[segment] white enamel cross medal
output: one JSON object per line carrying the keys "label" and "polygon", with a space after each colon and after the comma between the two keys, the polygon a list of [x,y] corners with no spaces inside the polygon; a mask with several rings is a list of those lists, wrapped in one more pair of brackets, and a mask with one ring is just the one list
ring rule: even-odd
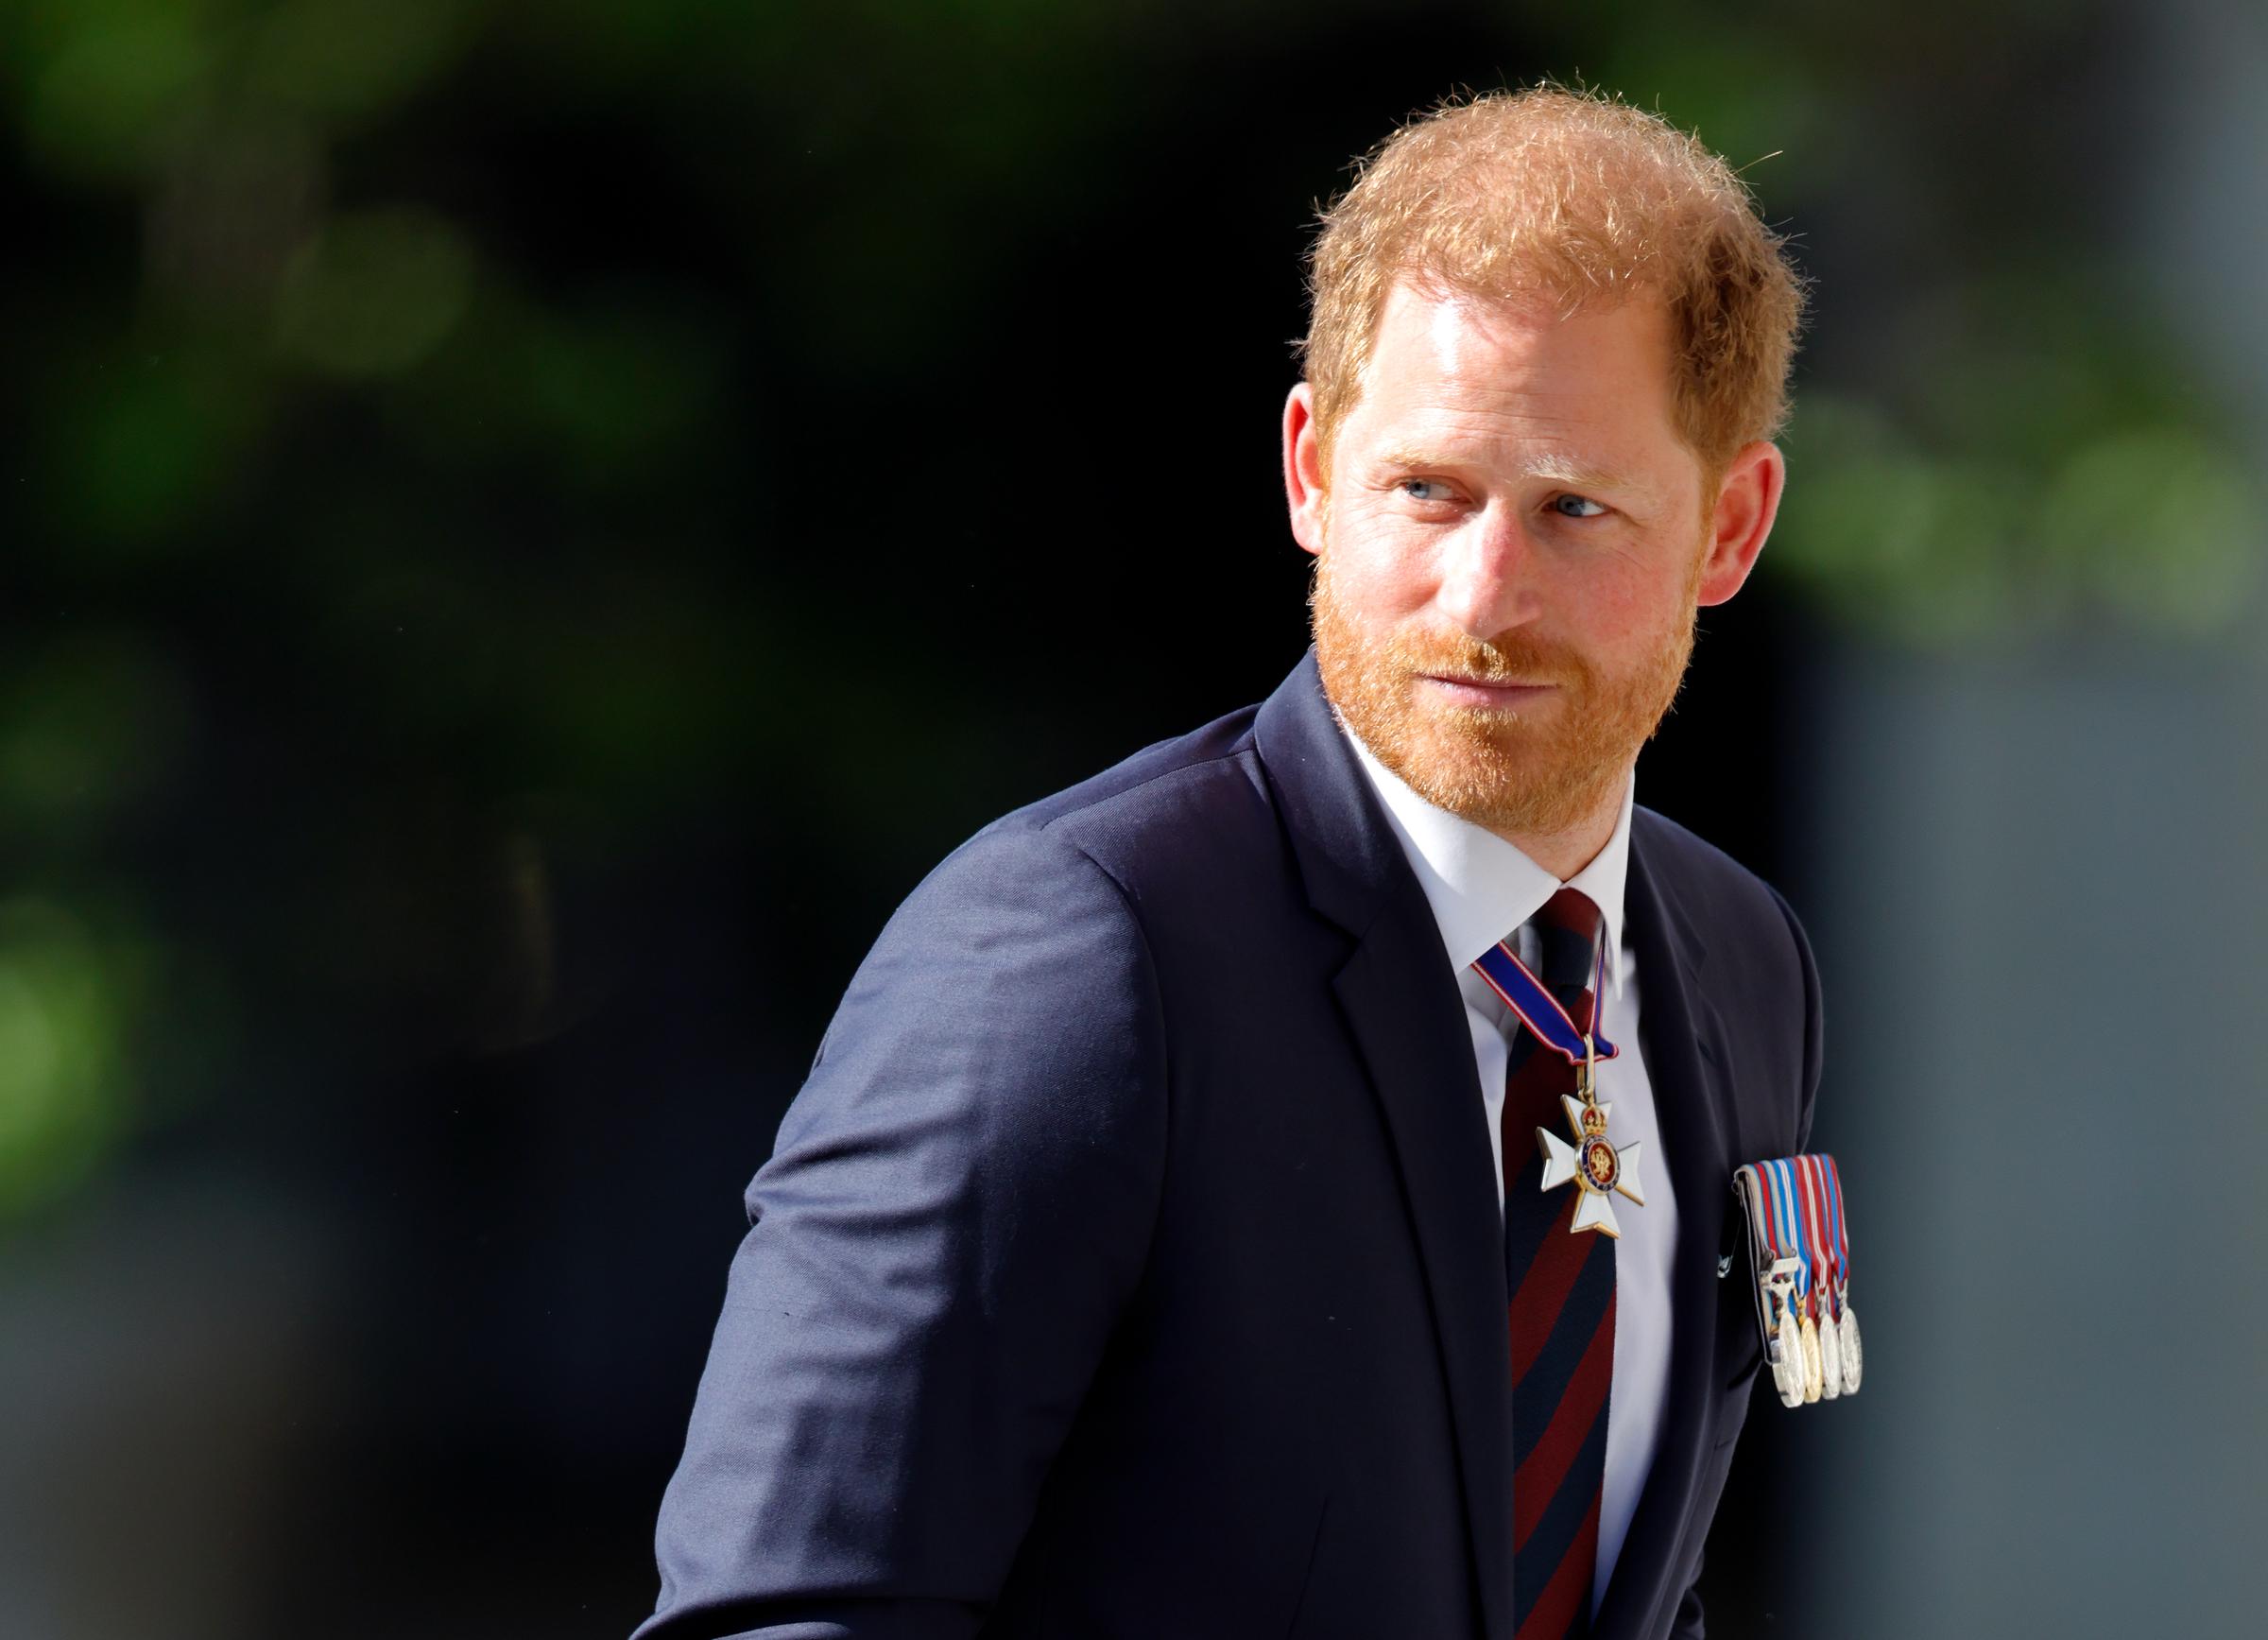
{"label": "white enamel cross medal", "polygon": [[[1638,1173],[1641,1145],[1635,1142],[1618,1148],[1606,1137],[1610,1107],[1595,1098],[1595,1067],[1601,1058],[1615,1058],[1620,1050],[1599,1031],[1594,999],[1588,1030],[1579,1027],[1558,1000],[1518,958],[1507,941],[1501,941],[1472,963],[1486,983],[1545,1047],[1561,1055],[1576,1073],[1576,1096],[1561,1096],[1574,1139],[1572,1145],[1539,1125],[1536,1131],[1542,1152],[1541,1188],[1547,1191],[1572,1181],[1579,1189],[1571,1228],[1573,1233],[1597,1230],[1618,1239],[1620,1231],[1610,1198],[1617,1192],[1638,1205],[1644,1204]],[[1590,997],[1603,998],[1606,975],[1605,941],[1594,946]]]}
{"label": "white enamel cross medal", "polygon": [[1570,1232],[1599,1231],[1619,1239],[1619,1228],[1610,1199],[1616,1192],[1643,1206],[1639,1169],[1641,1144],[1636,1141],[1618,1149],[1606,1137],[1610,1106],[1596,1100],[1594,1089],[1595,1044],[1587,1039],[1587,1058],[1580,1067],[1578,1089],[1582,1096],[1561,1096],[1575,1141],[1572,1146],[1540,1125],[1536,1131],[1544,1159],[1539,1187],[1548,1190],[1573,1181],[1579,1193]]}

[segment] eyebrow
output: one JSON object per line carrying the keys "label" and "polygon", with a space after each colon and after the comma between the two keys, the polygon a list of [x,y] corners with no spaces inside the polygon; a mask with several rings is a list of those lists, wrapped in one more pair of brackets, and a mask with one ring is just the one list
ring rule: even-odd
{"label": "eyebrow", "polygon": [[[1518,476],[1558,483],[1579,491],[1612,491],[1653,498],[1653,486],[1600,466],[1548,452],[1531,458],[1522,464]],[[1386,466],[1405,470],[1453,469],[1472,463],[1415,447],[1396,446],[1387,448],[1379,458]]]}

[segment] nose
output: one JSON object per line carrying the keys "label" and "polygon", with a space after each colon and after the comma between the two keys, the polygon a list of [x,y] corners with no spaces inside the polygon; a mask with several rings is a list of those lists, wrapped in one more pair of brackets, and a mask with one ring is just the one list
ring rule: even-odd
{"label": "nose", "polygon": [[1462,527],[1443,538],[1435,603],[1444,615],[1456,621],[1474,640],[1485,642],[1508,629],[1533,620],[1538,612],[1534,544],[1515,509],[1493,501]]}

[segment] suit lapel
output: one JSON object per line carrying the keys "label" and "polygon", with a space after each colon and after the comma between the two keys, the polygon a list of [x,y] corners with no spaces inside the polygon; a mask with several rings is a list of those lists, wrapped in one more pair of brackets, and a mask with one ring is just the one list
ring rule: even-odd
{"label": "suit lapel", "polygon": [[1336,987],[1386,1118],[1429,1286],[1433,1318],[1444,1363],[1486,1631],[1493,1635],[1510,1634],[1513,1441],[1503,1228],[1490,1169],[1492,1156],[1464,1011],[1431,912],[1413,884],[1418,916],[1399,906],[1378,919],[1337,978]]}
{"label": "suit lapel", "polygon": [[1429,906],[1322,691],[1313,648],[1261,709],[1255,732],[1263,764],[1277,790],[1312,906],[1352,935],[1356,944],[1333,982],[1384,1116],[1427,1282],[1436,1337],[1443,1360],[1486,1633],[1502,1640],[1511,1635],[1512,1441],[1503,1235],[1486,1127],[1462,1001]]}
{"label": "suit lapel", "polygon": [[1716,1400],[1717,1255],[1731,1172],[1722,1024],[1698,981],[1705,947],[1662,869],[1662,841],[1656,817],[1641,809],[1633,813],[1626,920],[1640,975],[1642,1046],[1680,1224],[1672,1270],[1673,1337],[1667,1404],[1652,1466],[1592,1630],[1598,1640],[1642,1640],[1665,1627],[1664,1603],[1681,1598],[1683,1590],[1670,1586],[1691,1522],[1692,1498],[1711,1451]]}
{"label": "suit lapel", "polygon": [[[1486,1634],[1504,1640],[1512,1633],[1513,1445],[1503,1224],[1490,1168],[1492,1152],[1461,999],[1431,908],[1323,692],[1312,647],[1257,714],[1255,735],[1312,907],[1345,929],[1355,944],[1333,983],[1383,1113],[1424,1270],[1447,1382]],[[1706,948],[1662,870],[1659,820],[1644,809],[1633,813],[1625,920],[1641,978],[1641,1041],[1681,1226],[1673,1266],[1673,1360],[1658,1451],[1592,1632],[1605,1640],[1640,1640],[1656,1632],[1689,1523],[1692,1495],[1710,1448],[1716,1393],[1716,1255],[1731,1165],[1725,1128],[1723,1028],[1697,981]]]}

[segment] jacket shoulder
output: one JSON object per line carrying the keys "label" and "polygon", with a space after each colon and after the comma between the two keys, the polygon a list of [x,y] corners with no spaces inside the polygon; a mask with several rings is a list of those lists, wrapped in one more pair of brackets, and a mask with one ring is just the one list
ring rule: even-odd
{"label": "jacket shoulder", "polygon": [[1155,875],[1167,863],[1207,854],[1277,845],[1277,828],[1272,800],[1252,733],[1259,707],[1253,703],[1186,733],[1153,743],[1075,784],[1003,814],[972,835],[936,869],[945,873],[963,855],[1052,858],[1083,854],[1126,889]]}
{"label": "jacket shoulder", "polygon": [[1643,805],[1633,805],[1632,833],[1705,935],[1758,922],[1769,926],[1787,915],[1785,899],[1774,886],[1728,854],[1679,823]]}

